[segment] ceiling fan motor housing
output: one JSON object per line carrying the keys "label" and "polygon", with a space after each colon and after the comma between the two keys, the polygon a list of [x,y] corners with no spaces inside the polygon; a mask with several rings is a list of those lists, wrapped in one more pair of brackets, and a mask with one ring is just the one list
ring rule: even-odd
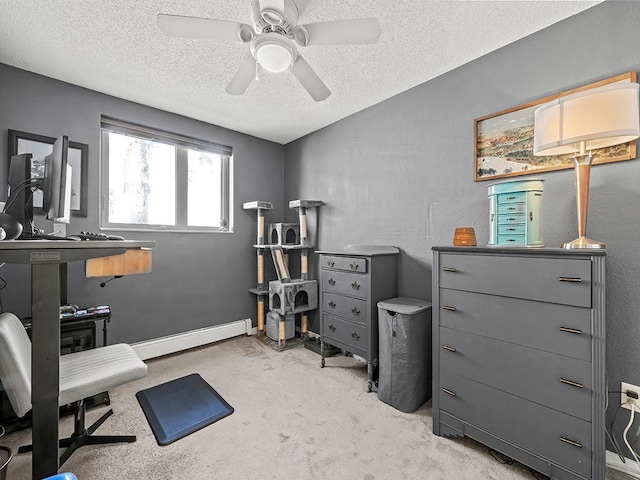
{"label": "ceiling fan motor housing", "polygon": [[273,9],[265,9],[261,10],[259,0],[253,0],[251,7],[251,15],[253,25],[257,34],[272,32],[292,37],[294,28],[297,24],[299,16],[297,7],[292,0],[284,0],[284,14]]}

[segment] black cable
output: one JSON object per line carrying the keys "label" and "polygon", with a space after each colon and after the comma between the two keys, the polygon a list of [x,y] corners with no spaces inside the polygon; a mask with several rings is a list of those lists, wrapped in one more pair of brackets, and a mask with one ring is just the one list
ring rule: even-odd
{"label": "black cable", "polygon": [[[512,465],[516,463],[516,460],[508,456],[490,448],[488,450],[491,456],[497,461],[502,464],[507,465]],[[529,471],[534,478],[538,480],[549,480],[549,477],[545,476],[534,470],[530,467],[527,467]]]}
{"label": "black cable", "polygon": [[[6,203],[3,209],[3,213],[6,213],[7,209],[15,202],[17,198],[17,193],[29,187],[33,182],[33,187],[37,188],[39,187],[38,182],[39,179],[35,178],[30,178],[22,182],[13,188],[11,194],[10,192],[10,197],[12,197],[8,203]],[[14,195],[14,190],[18,189],[16,193]]]}
{"label": "black cable", "polygon": [[515,463],[515,460],[510,457],[492,449],[489,449],[489,452],[493,458],[497,461],[502,464],[511,465]]}
{"label": "black cable", "polygon": [[106,284],[113,280],[117,279],[122,278],[122,275],[116,275],[110,279],[100,283],[100,287],[103,288],[107,285]]}

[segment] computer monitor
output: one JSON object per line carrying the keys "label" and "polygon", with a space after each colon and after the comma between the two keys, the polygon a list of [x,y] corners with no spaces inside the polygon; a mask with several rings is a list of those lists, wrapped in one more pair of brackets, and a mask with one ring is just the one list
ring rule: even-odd
{"label": "computer monitor", "polygon": [[45,166],[43,192],[43,208],[47,219],[61,223],[69,223],[70,219],[71,191],[71,169],[68,165],[68,155],[69,141],[67,136],[61,136],[54,142],[52,153],[45,157]]}
{"label": "computer monitor", "polygon": [[[68,136],[61,136],[54,142],[52,152],[44,158],[44,177],[32,177],[32,154],[24,154],[12,156],[11,160],[8,185],[9,193],[5,207],[4,213],[12,217],[23,226],[22,233],[16,238],[23,239],[33,239],[43,235],[33,222],[33,191],[37,188],[43,190],[43,207],[46,218],[55,222],[64,223],[69,223],[70,219],[71,191],[71,167],[67,165],[68,151]],[[6,239],[11,239],[8,235]]]}

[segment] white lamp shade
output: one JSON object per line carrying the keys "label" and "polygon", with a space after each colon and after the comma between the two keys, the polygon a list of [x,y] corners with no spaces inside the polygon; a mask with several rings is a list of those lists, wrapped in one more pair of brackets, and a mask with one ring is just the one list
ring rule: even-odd
{"label": "white lamp shade", "polygon": [[559,155],[579,152],[581,142],[585,142],[586,149],[591,150],[616,145],[634,140],[640,136],[639,105],[639,85],[635,83],[615,83],[565,96],[547,103],[536,109],[534,115],[534,155]]}

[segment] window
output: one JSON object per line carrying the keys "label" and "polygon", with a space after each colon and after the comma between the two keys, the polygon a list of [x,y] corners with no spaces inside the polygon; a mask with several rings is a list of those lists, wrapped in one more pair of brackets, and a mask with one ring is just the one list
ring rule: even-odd
{"label": "window", "polygon": [[101,227],[134,230],[191,231],[230,231],[232,148],[159,131],[152,130],[103,117],[101,137]]}

